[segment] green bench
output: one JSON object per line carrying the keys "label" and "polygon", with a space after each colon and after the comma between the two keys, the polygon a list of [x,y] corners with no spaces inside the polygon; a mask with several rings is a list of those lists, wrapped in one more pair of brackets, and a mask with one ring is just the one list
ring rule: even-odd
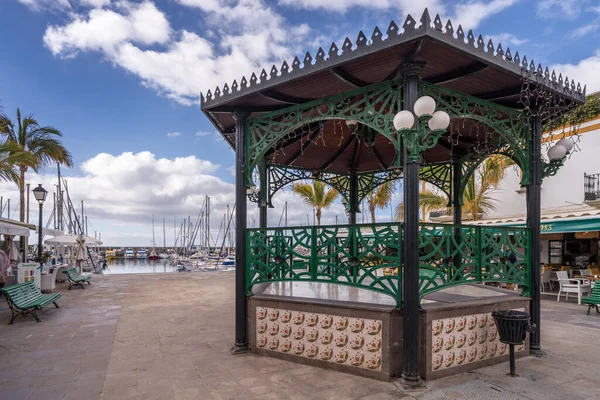
{"label": "green bench", "polygon": [[600,313],[600,310],[598,306],[600,303],[600,280],[598,280],[595,284],[590,296],[588,297],[582,298],[582,302],[588,304],[588,309],[587,314],[589,315],[592,307],[596,308],[597,313]]}
{"label": "green bench", "polygon": [[1,291],[7,299],[10,308],[12,312],[12,317],[8,325],[13,324],[17,315],[24,315],[31,314],[35,318],[36,322],[41,322],[36,313],[51,303],[55,305],[56,308],[60,308],[56,302],[56,300],[62,296],[58,293],[44,295],[33,281],[26,282],[10,286],[2,289]]}
{"label": "green bench", "polygon": [[84,288],[83,283],[88,283],[88,285],[92,285],[89,281],[91,278],[91,276],[83,276],[79,274],[75,268],[71,268],[64,271],[63,272],[66,276],[69,282],[69,291],[73,285],[79,285],[83,290]]}

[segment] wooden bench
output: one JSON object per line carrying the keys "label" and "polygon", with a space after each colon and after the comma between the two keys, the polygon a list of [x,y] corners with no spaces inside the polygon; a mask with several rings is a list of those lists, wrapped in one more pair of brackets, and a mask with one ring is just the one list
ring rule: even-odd
{"label": "wooden bench", "polygon": [[74,267],[62,272],[66,275],[69,282],[69,291],[73,285],[79,285],[83,290],[84,288],[83,283],[88,283],[88,285],[92,285],[89,281],[91,278],[91,276],[81,276]]}
{"label": "wooden bench", "polygon": [[595,306],[597,313],[600,313],[600,310],[598,306],[600,305],[600,280],[595,283],[590,296],[582,298],[582,302],[586,304],[588,304],[588,309],[587,313],[589,316],[591,308]]}
{"label": "wooden bench", "polygon": [[12,312],[12,317],[8,325],[13,324],[17,315],[24,315],[31,314],[35,318],[36,322],[41,322],[36,313],[51,303],[55,305],[56,308],[60,308],[56,302],[56,300],[62,296],[58,293],[44,295],[33,281],[26,282],[10,286],[3,289],[1,291],[6,297],[10,308]]}

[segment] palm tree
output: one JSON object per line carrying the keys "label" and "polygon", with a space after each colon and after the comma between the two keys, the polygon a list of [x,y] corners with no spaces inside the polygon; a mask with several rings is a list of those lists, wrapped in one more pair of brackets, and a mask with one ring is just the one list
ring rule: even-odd
{"label": "palm tree", "polygon": [[391,200],[394,191],[394,187],[393,182],[389,181],[379,186],[376,190],[372,191],[367,195],[367,199],[369,210],[371,215],[371,219],[372,223],[376,223],[375,210],[377,208],[383,209]]}
{"label": "palm tree", "polygon": [[[512,160],[504,156],[498,155],[492,155],[484,161],[482,165],[471,177],[467,182],[463,195],[463,205],[462,210],[463,216],[470,215],[473,220],[478,220],[480,216],[494,210],[496,206],[496,200],[491,196],[492,192],[496,189],[504,177],[506,168],[515,164]],[[419,194],[419,205],[423,208],[424,214],[431,211],[442,210],[447,208],[449,200],[445,194],[428,190]],[[401,202],[396,209],[396,219],[399,221],[404,219],[404,210]]]}
{"label": "palm tree", "polygon": [[320,225],[322,210],[331,206],[339,195],[339,193],[334,189],[330,187],[328,191],[325,183],[315,180],[312,185],[308,183],[298,183],[294,185],[293,192],[299,195],[306,205],[310,206],[316,210],[316,215],[317,225]]}
{"label": "palm tree", "polygon": [[9,141],[0,144],[0,181],[11,181],[19,185],[21,178],[17,165],[26,165],[32,168],[35,164],[35,160],[29,153],[21,151],[17,144]]}
{"label": "palm tree", "polygon": [[23,161],[19,161],[15,163],[20,176],[18,182],[20,194],[20,220],[25,221],[25,174],[30,167],[36,171],[42,167],[52,163],[56,163],[71,167],[72,165],[72,156],[62,144],[58,138],[62,136],[61,131],[49,126],[40,126],[36,119],[31,115],[25,116],[22,120],[20,110],[17,109],[17,122],[16,126],[6,115],[0,115],[0,133],[6,137],[6,142],[15,147],[11,155],[21,152],[27,153],[32,159],[34,163],[28,163]]}

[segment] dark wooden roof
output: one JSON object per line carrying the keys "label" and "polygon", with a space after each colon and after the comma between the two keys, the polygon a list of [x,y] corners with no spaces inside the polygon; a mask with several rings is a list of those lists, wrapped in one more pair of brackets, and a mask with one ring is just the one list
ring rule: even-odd
{"label": "dark wooden roof", "polygon": [[[553,93],[559,103],[567,106],[585,101],[585,89],[568,78],[547,69],[508,49],[504,50],[501,44],[495,46],[490,39],[486,44],[481,36],[476,38],[470,30],[466,35],[461,26],[455,30],[450,20],[443,25],[439,16],[432,21],[426,9],[418,24],[409,14],[401,29],[392,21],[385,34],[377,26],[369,40],[361,31],[354,44],[347,37],[340,49],[334,42],[327,54],[321,47],[314,58],[307,52],[302,61],[296,57],[290,66],[286,61],[278,70],[274,65],[269,72],[263,70],[259,76],[253,73],[249,80],[245,78],[201,96],[201,109],[230,144],[235,147],[235,122],[232,115],[235,110],[247,110],[254,115],[283,108],[351,90],[390,79],[397,75],[399,67],[409,60],[426,62],[421,77],[425,81],[512,108],[522,108],[522,91],[525,77],[535,87]],[[322,161],[326,155],[315,154],[313,158]],[[393,157],[383,153],[382,157]],[[283,158],[272,154],[277,159]]]}

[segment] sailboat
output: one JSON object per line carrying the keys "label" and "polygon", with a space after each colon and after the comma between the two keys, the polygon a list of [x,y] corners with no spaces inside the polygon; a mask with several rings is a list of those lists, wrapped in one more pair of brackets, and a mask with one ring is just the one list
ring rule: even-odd
{"label": "sailboat", "polygon": [[155,240],[154,221],[154,216],[152,216],[153,237],[153,242],[152,240],[153,246],[153,248],[148,257],[148,259],[152,260],[156,260],[159,258],[155,251]]}
{"label": "sailboat", "polygon": [[165,223],[165,219],[163,216],[163,251],[157,256],[161,259],[165,259],[169,258],[169,256],[166,252],[166,236]]}

